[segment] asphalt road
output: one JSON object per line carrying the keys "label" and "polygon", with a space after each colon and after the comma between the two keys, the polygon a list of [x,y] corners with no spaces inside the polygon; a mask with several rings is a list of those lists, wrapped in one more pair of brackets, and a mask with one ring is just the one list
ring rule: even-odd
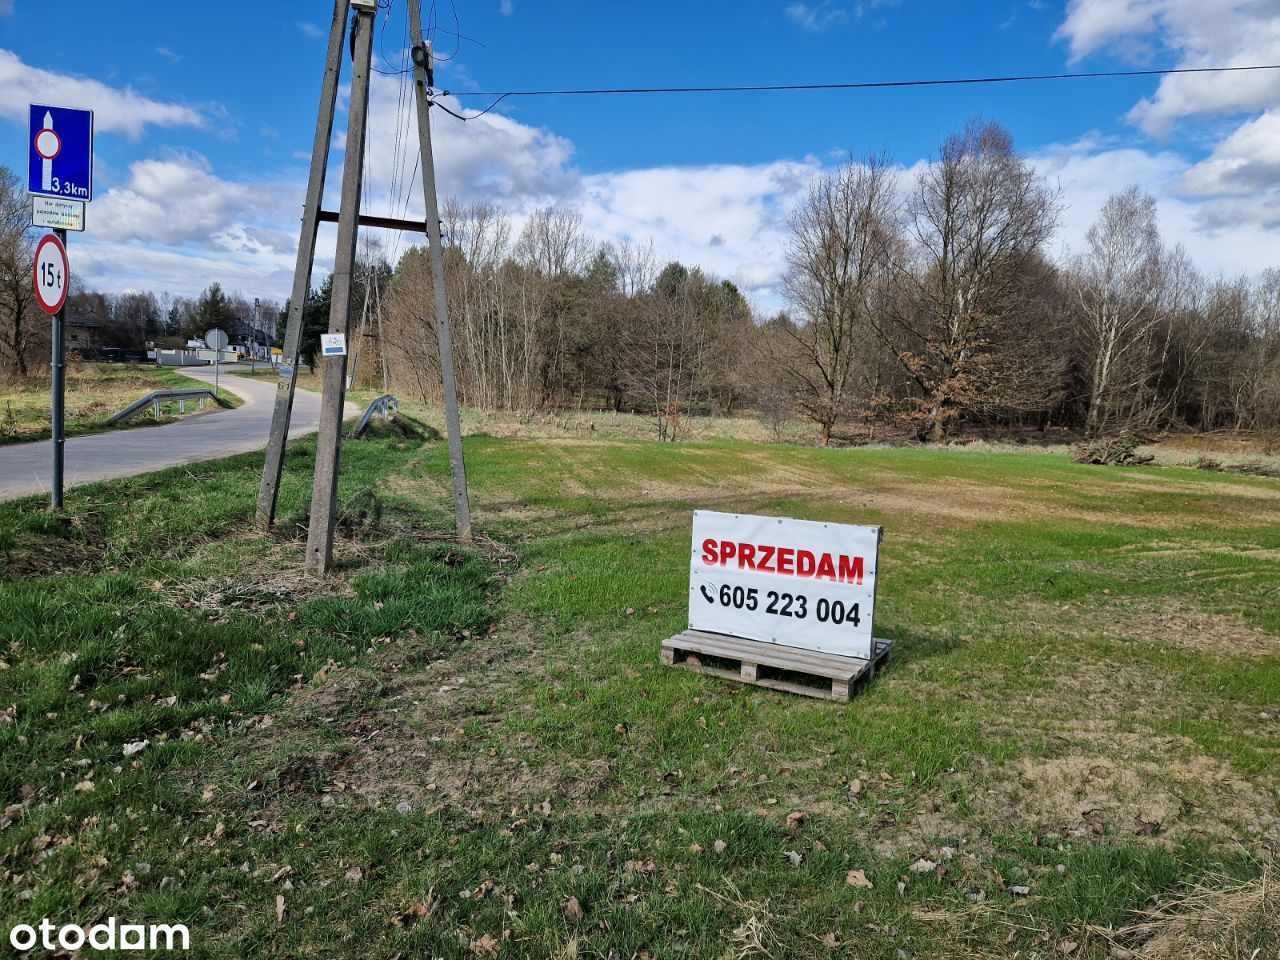
{"label": "asphalt road", "polygon": [[[245,400],[239,408],[217,410],[158,427],[143,427],[67,439],[65,446],[65,487],[111,479],[132,476],[189,463],[211,460],[265,448],[271,420],[276,386],[275,378],[256,379],[227,375],[224,367],[218,384]],[[52,456],[52,441],[0,445],[0,501],[49,492]],[[320,395],[299,389],[295,393],[289,438],[314,433],[319,423]],[[213,368],[184,368],[183,375],[213,384]],[[347,403],[346,416],[358,415],[359,410]]]}

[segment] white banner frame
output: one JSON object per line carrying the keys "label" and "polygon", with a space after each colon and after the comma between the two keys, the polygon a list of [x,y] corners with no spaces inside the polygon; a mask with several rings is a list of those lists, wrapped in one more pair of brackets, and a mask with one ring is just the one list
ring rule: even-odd
{"label": "white banner frame", "polygon": [[875,648],[873,633],[879,549],[883,528],[696,510],[693,515],[689,597],[689,629],[871,661]]}

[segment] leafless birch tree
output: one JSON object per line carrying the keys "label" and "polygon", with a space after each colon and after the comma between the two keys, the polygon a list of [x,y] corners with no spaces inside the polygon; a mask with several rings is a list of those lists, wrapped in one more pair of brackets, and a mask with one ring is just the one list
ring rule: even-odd
{"label": "leafless birch tree", "polygon": [[1088,398],[1085,428],[1092,435],[1112,424],[1119,409],[1148,376],[1147,358],[1159,318],[1158,303],[1161,275],[1162,247],[1157,226],[1155,198],[1133,185],[1107,199],[1097,220],[1086,234],[1086,251],[1075,262],[1072,273],[1078,321],[1088,373]]}

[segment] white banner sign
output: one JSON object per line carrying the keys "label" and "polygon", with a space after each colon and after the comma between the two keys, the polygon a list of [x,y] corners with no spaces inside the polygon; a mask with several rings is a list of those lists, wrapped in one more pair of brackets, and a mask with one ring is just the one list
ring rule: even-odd
{"label": "white banner sign", "polygon": [[320,335],[322,356],[345,356],[347,353],[346,343],[344,335],[340,333],[328,333]]}
{"label": "white banner sign", "polygon": [[881,528],[700,511],[694,513],[688,626],[692,629],[840,655],[871,659],[876,573]]}

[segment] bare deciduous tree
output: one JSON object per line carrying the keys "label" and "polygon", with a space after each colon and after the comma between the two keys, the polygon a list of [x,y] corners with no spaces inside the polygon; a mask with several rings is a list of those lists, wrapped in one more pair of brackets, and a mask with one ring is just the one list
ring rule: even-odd
{"label": "bare deciduous tree", "polygon": [[874,156],[861,163],[849,162],[836,173],[822,177],[812,186],[790,218],[791,240],[783,289],[803,316],[800,323],[781,326],[793,344],[783,359],[801,411],[820,426],[823,444],[830,444],[834,425],[850,408],[857,376],[872,348],[880,301],[898,240],[896,203],[892,170],[886,157]]}
{"label": "bare deciduous tree", "polygon": [[8,167],[0,166],[0,367],[24,379],[29,373],[31,356],[42,340],[42,330],[32,280],[33,261],[35,248],[29,228],[29,205],[16,175]]}
{"label": "bare deciduous tree", "polygon": [[1018,348],[1023,342],[1009,326],[1027,279],[1056,223],[1059,202],[1028,162],[1015,152],[1011,136],[1000,124],[973,119],[943,142],[937,159],[918,174],[907,210],[917,258],[900,276],[915,289],[916,318],[903,318],[902,327],[913,332],[916,344],[902,358],[921,390],[922,435],[933,441],[945,439],[956,417],[991,407],[1018,407],[1032,402],[1037,378],[1028,374]]}

